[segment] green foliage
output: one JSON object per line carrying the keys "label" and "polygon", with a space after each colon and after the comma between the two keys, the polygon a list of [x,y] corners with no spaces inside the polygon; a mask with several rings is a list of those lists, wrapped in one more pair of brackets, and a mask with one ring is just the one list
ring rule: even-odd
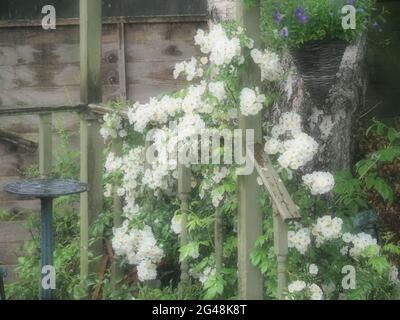
{"label": "green foliage", "polygon": [[0,209],[0,221],[12,221],[19,220],[21,217],[25,215],[25,212],[21,211],[17,212],[11,212],[8,210],[1,208]]}
{"label": "green foliage", "polygon": [[369,158],[361,160],[355,165],[355,175],[348,171],[338,172],[335,176],[335,180],[336,184],[335,189],[338,204],[342,205],[344,212],[351,214],[355,214],[361,209],[368,208],[367,197],[364,189],[376,191],[381,196],[383,200],[390,204],[395,200],[395,194],[392,186],[380,176],[379,171],[380,165],[390,162],[400,157],[400,147],[398,144],[400,135],[395,129],[387,126],[381,122],[374,120],[374,124],[366,131],[367,136],[372,130],[387,138],[390,143],[386,148],[377,151],[371,154]]}
{"label": "green foliage", "polygon": [[222,274],[218,274],[211,276],[205,283],[204,287],[205,291],[204,299],[208,300],[217,298],[217,297],[221,296],[224,292],[225,282],[224,278]]}

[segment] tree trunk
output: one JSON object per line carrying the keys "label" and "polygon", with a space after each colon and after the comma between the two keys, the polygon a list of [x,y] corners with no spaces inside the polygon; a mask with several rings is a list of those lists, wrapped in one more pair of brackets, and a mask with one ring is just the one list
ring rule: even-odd
{"label": "tree trunk", "polygon": [[353,137],[353,129],[359,113],[364,109],[366,85],[365,68],[366,37],[362,35],[354,44],[347,46],[340,65],[335,82],[330,90],[324,105],[315,105],[304,87],[304,83],[301,76],[297,73],[290,57],[285,63],[291,71],[288,79],[281,87],[281,100],[271,108],[266,120],[277,119],[281,113],[288,111],[295,111],[302,115],[304,130],[314,138],[320,145],[319,152],[312,163],[306,167],[304,171],[320,170],[335,171],[350,168],[352,163]]}

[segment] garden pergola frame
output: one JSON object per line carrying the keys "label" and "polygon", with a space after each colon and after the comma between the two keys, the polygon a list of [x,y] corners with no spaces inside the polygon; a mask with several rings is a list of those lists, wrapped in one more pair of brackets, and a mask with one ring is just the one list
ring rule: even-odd
{"label": "garden pergola frame", "polygon": [[[81,105],[72,106],[5,108],[0,109],[0,116],[31,114],[39,114],[39,164],[41,177],[45,177],[51,175],[52,165],[52,113],[61,112],[76,112],[80,114],[80,179],[89,186],[88,191],[82,194],[80,200],[80,277],[83,282],[89,274],[98,270],[99,263],[89,263],[89,254],[94,257],[102,255],[103,251],[101,239],[89,244],[89,226],[103,210],[103,184],[102,180],[103,170],[102,158],[103,142],[100,133],[100,118],[111,110],[101,105],[102,97],[101,69],[102,41],[102,23],[101,0],[80,0],[80,47]],[[250,256],[258,237],[263,234],[262,226],[263,216],[257,200],[261,190],[256,178],[260,176],[266,190],[270,195],[273,208],[274,230],[274,245],[278,263],[278,299],[282,299],[287,286],[286,265],[288,250],[287,221],[301,218],[298,210],[262,148],[262,132],[261,127],[262,117],[261,113],[255,116],[239,117],[240,129],[253,129],[255,134],[255,145],[254,154],[248,149],[248,154],[254,161],[256,170],[252,175],[239,177],[238,212],[238,247],[239,299],[262,299],[264,281],[260,270],[251,263]],[[255,40],[255,45],[260,47],[259,14],[259,1],[251,8],[244,8],[241,0],[236,0],[237,19],[246,29],[249,36]],[[180,165],[178,172],[178,190],[182,213],[188,212],[190,197],[190,169]],[[215,216],[215,241],[217,269],[222,267],[223,254],[222,217],[221,213],[217,208]],[[122,199],[114,192],[113,210],[114,214],[114,227],[121,225]],[[253,85],[259,81],[259,71],[254,66],[241,75],[244,84]],[[114,287],[122,278],[122,274],[115,262],[111,264],[112,283]],[[181,289],[185,286],[189,280],[187,263],[181,262]],[[116,154],[121,153],[121,141],[115,141],[112,147]],[[182,246],[189,241],[184,227],[180,239]],[[185,215],[182,224],[186,224]]]}

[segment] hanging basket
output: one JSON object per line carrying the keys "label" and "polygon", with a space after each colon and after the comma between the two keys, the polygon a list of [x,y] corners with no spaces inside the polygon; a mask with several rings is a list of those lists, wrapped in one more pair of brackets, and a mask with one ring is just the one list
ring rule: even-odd
{"label": "hanging basket", "polygon": [[306,90],[309,92],[314,103],[318,106],[322,106],[327,98],[329,91],[336,79],[336,75],[338,71],[347,45],[344,41],[336,40],[320,40],[307,42],[300,48],[291,49],[291,53],[295,64],[304,82]]}

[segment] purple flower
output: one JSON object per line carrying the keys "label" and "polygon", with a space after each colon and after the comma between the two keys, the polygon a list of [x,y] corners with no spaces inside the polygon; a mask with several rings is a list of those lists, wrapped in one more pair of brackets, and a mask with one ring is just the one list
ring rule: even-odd
{"label": "purple flower", "polygon": [[354,5],[356,1],[354,0],[348,0],[347,3],[349,5]]}
{"label": "purple flower", "polygon": [[295,11],[295,16],[296,16],[299,23],[303,24],[307,24],[309,20],[309,18],[306,13],[304,8],[300,7],[297,7]]}
{"label": "purple flower", "polygon": [[276,11],[273,16],[274,16],[274,19],[276,24],[280,24],[283,18],[283,15],[278,11]]}
{"label": "purple flower", "polygon": [[285,27],[281,29],[279,33],[282,37],[287,38],[289,36],[289,32],[287,27]]}

